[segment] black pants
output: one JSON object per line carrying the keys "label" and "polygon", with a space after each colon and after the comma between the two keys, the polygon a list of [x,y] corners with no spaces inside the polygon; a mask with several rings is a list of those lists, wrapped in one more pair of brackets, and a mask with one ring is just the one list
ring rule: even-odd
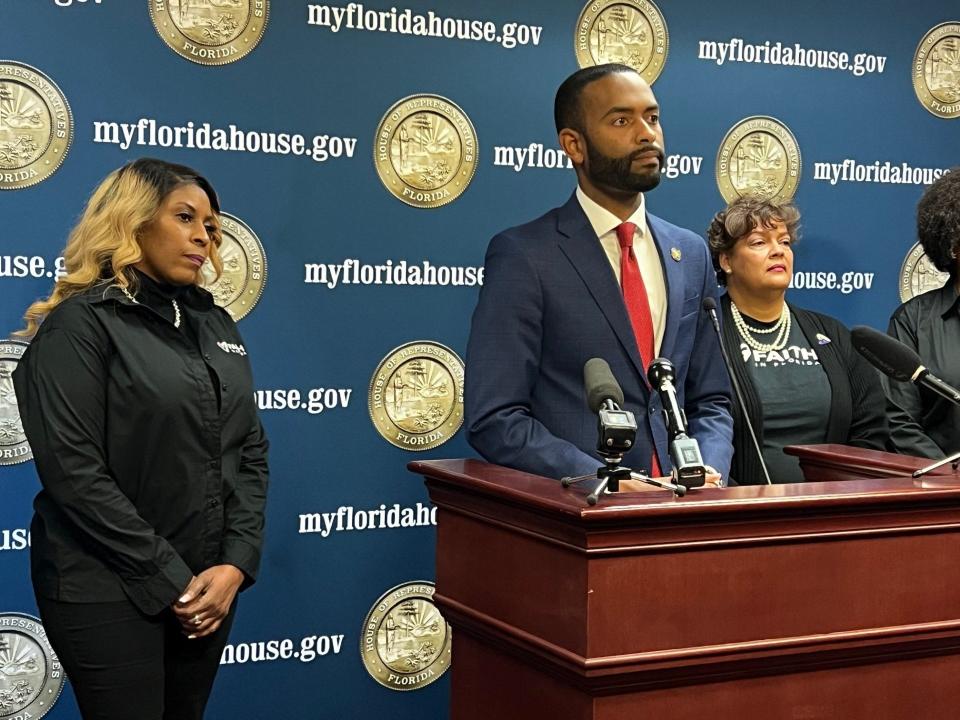
{"label": "black pants", "polygon": [[201,720],[235,613],[235,605],[216,632],[208,637],[190,640],[184,635],[172,611],[166,610],[158,616],[146,616],[128,601],[97,603],[68,603],[37,597],[38,605],[45,630],[73,687],[83,720]]}

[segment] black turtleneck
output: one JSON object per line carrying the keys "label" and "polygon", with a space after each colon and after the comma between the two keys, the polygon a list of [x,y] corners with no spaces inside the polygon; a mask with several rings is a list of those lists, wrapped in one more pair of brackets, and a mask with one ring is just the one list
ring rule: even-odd
{"label": "black turtleneck", "polygon": [[193,286],[187,285],[174,285],[158,281],[138,269],[134,268],[138,285],[135,297],[138,302],[154,310],[172,324],[175,320],[176,314],[173,303],[176,302],[180,309],[181,321],[179,329],[196,345],[198,341],[196,319],[191,310],[191,305],[189,293]]}

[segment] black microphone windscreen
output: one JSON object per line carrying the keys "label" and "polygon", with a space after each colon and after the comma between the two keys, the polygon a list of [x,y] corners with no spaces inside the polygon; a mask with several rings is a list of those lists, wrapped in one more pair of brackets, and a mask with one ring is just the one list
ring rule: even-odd
{"label": "black microphone windscreen", "polygon": [[648,367],[647,378],[651,385],[658,389],[663,379],[665,379],[672,383],[675,378],[675,369],[671,361],[665,358],[658,357],[653,360]]}
{"label": "black microphone windscreen", "polygon": [[922,366],[922,362],[918,354],[910,348],[893,338],[872,328],[865,326],[857,326],[851,329],[852,341],[855,349],[873,365],[882,372],[892,378],[901,381],[911,381],[917,369]]}
{"label": "black microphone windscreen", "polygon": [[703,309],[708,312],[717,310],[717,304],[714,298],[710,296],[708,296],[703,299],[702,305]]}
{"label": "black microphone windscreen", "polygon": [[583,373],[588,405],[592,413],[597,413],[607,399],[612,400],[619,406],[623,406],[624,401],[623,392],[613,375],[608,363],[600,358],[591,358],[585,363]]}

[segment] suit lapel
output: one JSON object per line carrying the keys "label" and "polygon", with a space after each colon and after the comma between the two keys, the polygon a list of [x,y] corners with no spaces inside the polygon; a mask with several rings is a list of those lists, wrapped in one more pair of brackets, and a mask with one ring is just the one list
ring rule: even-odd
{"label": "suit lapel", "polygon": [[671,360],[676,346],[680,316],[683,308],[684,294],[683,271],[681,262],[675,261],[671,256],[672,242],[669,231],[660,219],[647,213],[647,224],[658,252],[663,270],[668,299],[666,320],[664,334],[659,355]]}
{"label": "suit lapel", "polygon": [[559,246],[580,276],[630,358],[637,372],[645,384],[645,373],[621,291],[608,259],[575,195],[559,210],[558,229],[560,235]]}

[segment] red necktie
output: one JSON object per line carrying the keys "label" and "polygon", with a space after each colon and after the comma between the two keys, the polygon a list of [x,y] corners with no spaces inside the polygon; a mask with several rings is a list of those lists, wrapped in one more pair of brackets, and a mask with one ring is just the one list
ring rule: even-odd
{"label": "red necktie", "polygon": [[[643,367],[647,367],[654,357],[654,333],[652,317],[646,290],[633,247],[633,240],[636,227],[635,223],[625,222],[616,227],[617,236],[621,250],[621,282],[625,303],[639,350]],[[651,460],[651,476],[657,477],[662,475],[655,451]]]}
{"label": "red necktie", "polygon": [[620,265],[622,290],[644,369],[648,366],[654,356],[654,336],[653,323],[646,290],[633,247],[633,241],[636,225],[625,221],[616,228],[617,235],[621,250],[621,258]]}

